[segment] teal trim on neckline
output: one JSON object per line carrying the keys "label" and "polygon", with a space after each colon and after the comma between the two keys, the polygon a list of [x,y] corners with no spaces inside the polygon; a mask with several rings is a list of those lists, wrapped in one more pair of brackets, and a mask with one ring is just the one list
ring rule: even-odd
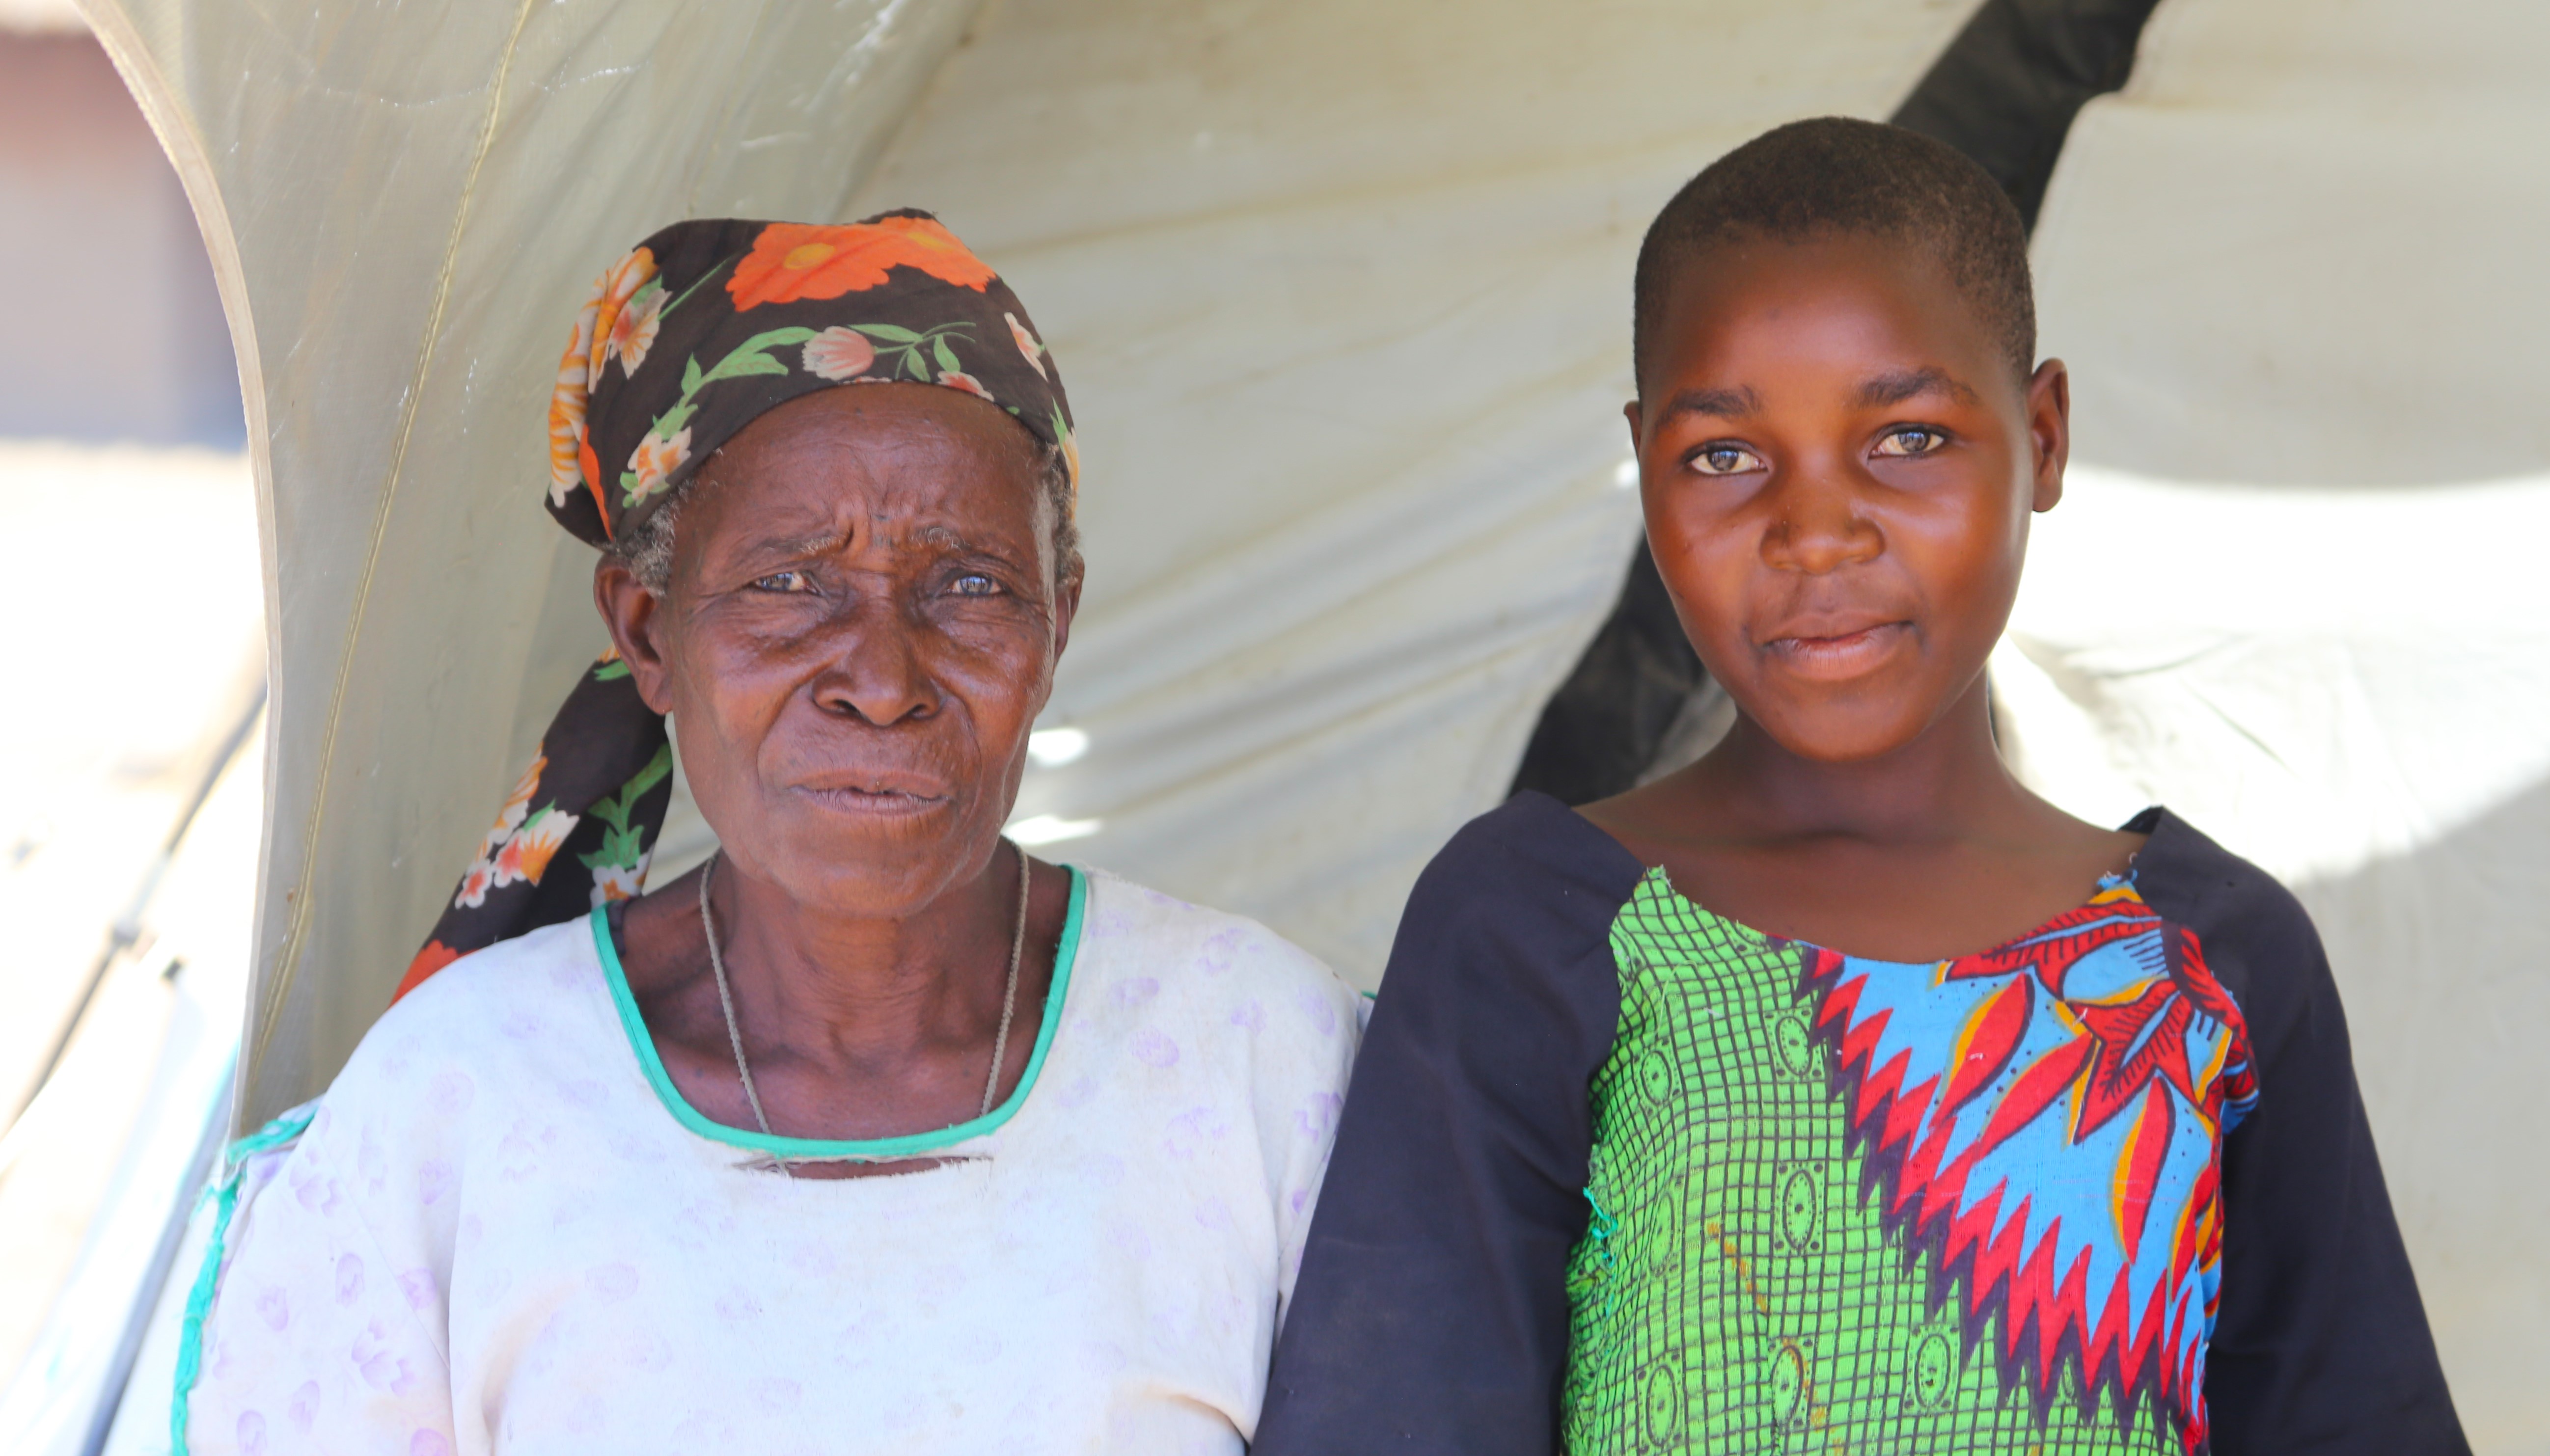
{"label": "teal trim on neckline", "polygon": [[1088,880],[1078,866],[1064,865],[1071,879],[1068,907],[1038,1033],[1026,1072],[1008,1100],[986,1115],[934,1131],[871,1139],[817,1139],[765,1134],[715,1122],[692,1107],[670,1080],[631,990],[611,936],[606,907],[597,907],[589,919],[596,948],[623,1027],[644,1075],[668,1113],[687,1130],[710,1140],[789,1159],[886,1161],[918,1156],[997,1130],[1019,1112],[1035,1084],[1057,1029],[1083,928]]}

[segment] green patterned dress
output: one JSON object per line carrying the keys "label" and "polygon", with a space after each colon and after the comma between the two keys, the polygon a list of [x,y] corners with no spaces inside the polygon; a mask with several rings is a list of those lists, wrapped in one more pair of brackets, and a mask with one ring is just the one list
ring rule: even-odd
{"label": "green patterned dress", "polygon": [[1627,1456],[1631,1453],[1757,1453],[2401,1456],[2466,1452],[2362,1113],[2334,984],[2307,919],[2281,886],[2159,810],[2127,826],[2148,836],[2132,871],[2029,934],[1977,954],[1922,965],[1876,961],[1768,937],[1705,911],[1564,805],[1526,794],[1467,826],[1432,862],[1411,899],[1361,1055],[1275,1357],[1254,1456]]}
{"label": "green patterned dress", "polygon": [[1834,1050],[1817,1033],[1814,1003],[1802,993],[1814,948],[1772,941],[1682,899],[1659,872],[1645,877],[1612,929],[1623,1000],[1617,1044],[1593,1083],[1592,1218],[1568,1270],[1573,1314],[1565,1408],[1568,1451],[1889,1452],[1909,1456],[2011,1450],[2068,1456],[2172,1456],[2185,1450],[2177,1423],[2151,1400],[2121,1407],[2104,1387],[2085,1400],[2075,1364],[2061,1364],[2049,1402],[2006,1380],[1995,1359],[2007,1331],[1981,1328],[1971,1350],[1959,1299],[1885,1226],[1836,1083]]}

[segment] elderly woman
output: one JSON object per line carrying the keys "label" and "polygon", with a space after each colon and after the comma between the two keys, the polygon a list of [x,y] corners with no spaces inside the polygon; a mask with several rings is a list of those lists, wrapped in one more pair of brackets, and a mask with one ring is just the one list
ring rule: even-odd
{"label": "elderly woman", "polygon": [[[177,1449],[399,1453],[797,1451],[1238,1452],[1249,1435],[1357,1034],[1353,998],[1328,971],[1264,929],[1093,872],[1035,861],[1001,836],[1082,584],[1071,522],[1078,465],[1058,373],[1011,291],[934,219],[905,212],[842,228],[704,220],[666,228],[606,273],[570,346],[552,413],[552,515],[603,549],[594,595],[616,647],[571,696],[391,1010],[319,1103],[261,1132],[218,1201],[217,1231],[181,1339]],[[723,850],[693,875],[633,901],[670,791],[665,717],[678,722],[682,768]]]}

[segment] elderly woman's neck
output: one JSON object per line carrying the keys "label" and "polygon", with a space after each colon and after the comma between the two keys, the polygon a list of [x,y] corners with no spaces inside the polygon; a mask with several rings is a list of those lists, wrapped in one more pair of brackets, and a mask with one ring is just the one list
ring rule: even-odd
{"label": "elderly woman's neck", "polygon": [[[723,863],[714,868],[713,918],[745,1050],[774,1130],[793,1136],[855,1138],[897,1135],[962,1121],[978,1113],[1003,1008],[1018,913],[1018,857],[1005,849],[981,872],[907,916],[886,918],[829,913]],[[624,960],[631,989],[676,1086],[712,1118],[749,1128],[698,907],[696,877],[686,876],[633,905],[626,919]],[[1020,1076],[1038,1028],[1069,900],[1068,871],[1035,865],[1012,1027],[997,1091],[1005,1098]]]}
{"label": "elderly woman's neck", "polygon": [[731,871],[714,896],[726,966],[740,998],[749,987],[792,1017],[855,1022],[882,1007],[962,997],[967,988],[1004,984],[1018,916],[1017,858],[1003,851],[980,875],[953,886],[910,916],[878,917],[836,913],[793,899],[783,890]]}

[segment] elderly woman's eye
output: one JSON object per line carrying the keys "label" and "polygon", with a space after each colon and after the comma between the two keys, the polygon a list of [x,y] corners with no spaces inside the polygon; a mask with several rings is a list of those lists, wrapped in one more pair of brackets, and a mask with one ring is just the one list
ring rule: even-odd
{"label": "elderly woman's eye", "polygon": [[755,580],[751,585],[757,590],[782,593],[810,593],[814,588],[811,578],[807,572],[793,570],[774,573]]}
{"label": "elderly woman's eye", "polygon": [[1739,445],[1721,443],[1705,446],[1692,457],[1692,469],[1704,475],[1733,475],[1763,468],[1763,463],[1756,453]]}
{"label": "elderly woman's eye", "polygon": [[1878,441],[1875,453],[1882,456],[1903,457],[1915,457],[1933,452],[1943,445],[1945,437],[1940,432],[1923,427],[1905,427],[1891,431]]}

